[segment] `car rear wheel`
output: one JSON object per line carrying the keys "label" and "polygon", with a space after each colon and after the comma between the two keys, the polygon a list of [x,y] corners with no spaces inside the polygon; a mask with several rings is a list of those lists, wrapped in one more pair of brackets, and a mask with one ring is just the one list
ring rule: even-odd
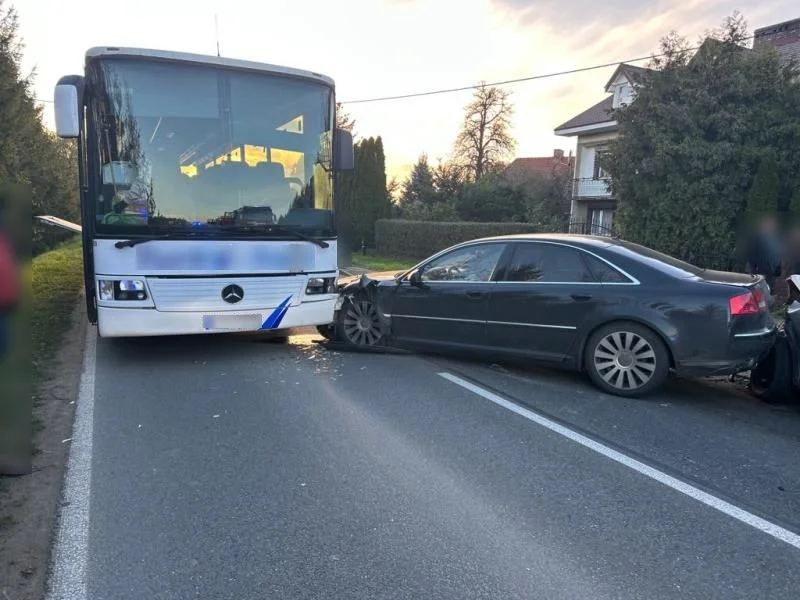
{"label": "car rear wheel", "polygon": [[592,335],[586,345],[584,361],[585,368],[593,382],[602,390],[611,394],[627,397],[642,397],[655,391],[663,384],[669,373],[669,355],[664,343],[659,336],[649,329],[634,323],[612,323],[601,328]]}
{"label": "car rear wheel", "polygon": [[379,345],[383,340],[383,332],[378,311],[374,304],[365,298],[354,298],[346,301],[339,312],[338,325],[338,333],[345,342],[349,344],[362,347]]}
{"label": "car rear wheel", "polygon": [[792,396],[792,387],[791,354],[788,341],[784,335],[780,335],[766,357],[759,362],[750,374],[750,391],[758,398],[766,403],[777,404],[789,402]]}

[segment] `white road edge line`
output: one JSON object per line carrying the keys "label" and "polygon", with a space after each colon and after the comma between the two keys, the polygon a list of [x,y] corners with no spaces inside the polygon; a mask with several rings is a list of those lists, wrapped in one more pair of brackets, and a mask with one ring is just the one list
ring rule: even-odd
{"label": "white road edge line", "polygon": [[595,452],[700,502],[796,548],[800,550],[800,535],[762,518],[689,484],[564,426],[459,377],[442,371],[439,376],[459,386]]}
{"label": "white road edge line", "polygon": [[96,362],[96,329],[90,325],[86,331],[85,354],[67,467],[64,481],[47,593],[46,600],[85,600],[87,596],[87,574],[92,452]]}

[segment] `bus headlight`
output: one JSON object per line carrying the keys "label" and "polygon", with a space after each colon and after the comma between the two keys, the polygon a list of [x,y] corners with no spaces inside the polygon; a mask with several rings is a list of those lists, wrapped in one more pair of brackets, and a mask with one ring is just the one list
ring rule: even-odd
{"label": "bus headlight", "polygon": [[114,299],[114,282],[109,280],[98,280],[98,293],[100,300],[110,301]]}
{"label": "bus headlight", "polygon": [[144,282],[140,280],[119,280],[119,289],[122,291],[144,291]]}
{"label": "bus headlight", "polygon": [[147,295],[145,289],[144,281],[140,280],[120,280],[115,283],[114,297],[117,300],[125,301],[130,300],[147,300]]}
{"label": "bus headlight", "polygon": [[114,300],[121,301],[142,301],[148,299],[145,285],[143,280],[99,280],[98,285],[100,299],[106,301]]}
{"label": "bus headlight", "polygon": [[335,278],[310,278],[307,285],[306,292],[307,295],[312,295],[331,294],[335,292]]}

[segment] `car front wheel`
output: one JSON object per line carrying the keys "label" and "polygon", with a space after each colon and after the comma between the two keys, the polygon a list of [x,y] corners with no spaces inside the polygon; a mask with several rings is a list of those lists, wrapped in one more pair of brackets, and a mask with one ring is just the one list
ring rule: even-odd
{"label": "car front wheel", "polygon": [[665,344],[657,334],[647,328],[634,323],[612,323],[601,328],[592,335],[586,345],[584,361],[585,368],[593,382],[602,390],[608,393],[625,397],[642,397],[655,391],[663,384],[669,373],[669,356]]}
{"label": "car front wheel", "polygon": [[365,298],[354,298],[346,301],[339,312],[337,327],[338,334],[346,343],[356,346],[364,347],[380,345],[384,337],[378,312],[374,304]]}
{"label": "car front wheel", "polygon": [[338,337],[336,328],[334,324],[329,324],[325,325],[321,325],[317,326],[317,332],[324,338],[329,341],[336,341]]}

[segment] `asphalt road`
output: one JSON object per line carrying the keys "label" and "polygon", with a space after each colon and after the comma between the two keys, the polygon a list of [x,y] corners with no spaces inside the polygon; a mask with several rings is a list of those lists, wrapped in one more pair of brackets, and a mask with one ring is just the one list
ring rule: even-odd
{"label": "asphalt road", "polygon": [[54,568],[52,597],[102,599],[428,598],[645,599],[797,599],[800,586],[800,415],[695,384],[673,384],[656,398],[636,401],[604,396],[576,375],[415,356],[332,353],[301,336],[285,344],[259,342],[250,337],[215,337],[96,341],[81,399]]}

